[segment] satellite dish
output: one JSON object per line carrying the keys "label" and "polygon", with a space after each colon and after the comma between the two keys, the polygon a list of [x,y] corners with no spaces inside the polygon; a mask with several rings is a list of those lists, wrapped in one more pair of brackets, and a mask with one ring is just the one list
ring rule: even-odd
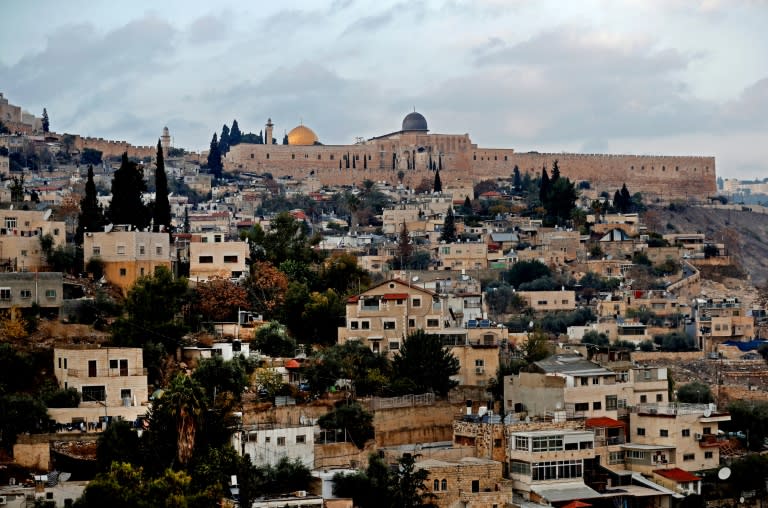
{"label": "satellite dish", "polygon": [[731,473],[731,469],[728,467],[723,467],[718,471],[717,475],[720,480],[726,480],[730,477]]}
{"label": "satellite dish", "polygon": [[743,504],[745,500],[745,499],[743,496],[739,498],[739,503]]}
{"label": "satellite dish", "polygon": [[712,408],[708,406],[704,409],[704,411],[703,416],[706,418],[710,417],[712,413]]}

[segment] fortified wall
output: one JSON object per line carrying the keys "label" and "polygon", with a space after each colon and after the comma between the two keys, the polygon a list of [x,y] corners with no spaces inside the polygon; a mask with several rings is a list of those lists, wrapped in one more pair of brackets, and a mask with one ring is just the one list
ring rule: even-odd
{"label": "fortified wall", "polygon": [[631,192],[642,192],[647,202],[702,201],[717,192],[714,157],[527,153],[517,153],[508,149],[493,150],[468,148],[451,153],[416,152],[406,148],[381,151],[371,144],[325,146],[321,145],[306,146],[241,144],[231,148],[225,159],[225,171],[233,172],[271,173],[275,178],[286,177],[298,180],[314,176],[324,185],[358,185],[367,179],[398,184],[401,171],[403,185],[415,187],[425,178],[431,181],[435,172],[429,166],[441,163],[441,179],[445,185],[460,180],[470,179],[475,182],[487,179],[511,178],[516,164],[522,174],[528,173],[534,178],[540,176],[543,166],[550,172],[554,160],[558,160],[561,175],[575,182],[588,181],[591,187],[599,192],[606,191],[610,196],[625,184]]}
{"label": "fortified wall", "polygon": [[157,152],[157,148],[152,146],[135,146],[125,141],[118,141],[106,140],[102,138],[82,137],[79,135],[72,135],[74,138],[74,149],[82,152],[86,148],[102,151],[102,158],[114,157],[118,157],[127,152],[128,156],[140,159],[147,157],[154,157]]}

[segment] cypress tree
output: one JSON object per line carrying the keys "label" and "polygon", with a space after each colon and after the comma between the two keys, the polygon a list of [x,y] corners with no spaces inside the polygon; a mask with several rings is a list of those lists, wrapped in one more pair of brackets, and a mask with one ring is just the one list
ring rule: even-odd
{"label": "cypress tree", "polygon": [[[216,133],[214,133],[211,142],[207,160],[210,173],[216,178],[221,178],[223,171],[223,167],[221,159],[221,152],[220,152]],[[230,142],[231,144],[232,135],[230,131]]]}
{"label": "cypress tree", "polygon": [[355,169],[356,169],[356,156],[353,156],[352,159],[352,168]]}
{"label": "cypress tree", "polygon": [[45,107],[43,111],[42,122],[42,128],[44,133],[48,133],[50,125],[49,124],[49,119],[48,115],[47,110]]}
{"label": "cypress tree", "polygon": [[438,161],[438,170],[442,170],[443,169],[442,160],[442,154],[439,154]]}
{"label": "cypress tree", "polygon": [[242,133],[240,129],[236,119],[234,119],[229,134],[228,145],[229,147],[234,146],[241,143],[242,139]]}
{"label": "cypress tree", "polygon": [[442,186],[439,169],[435,173],[433,188],[434,192],[442,192]]}
{"label": "cypress tree", "polygon": [[516,191],[518,191],[522,188],[522,184],[520,172],[518,165],[515,165],[513,169],[513,186]]}
{"label": "cypress tree", "polygon": [[544,208],[548,208],[549,195],[551,184],[546,168],[547,167],[543,167],[542,172],[541,180],[540,184],[539,197],[541,203]]}
{"label": "cypress tree", "polygon": [[76,232],[76,242],[81,245],[83,241],[84,232],[94,232],[100,230],[105,222],[103,210],[98,201],[98,197],[94,180],[94,175],[93,166],[89,165],[87,173],[87,178],[85,186],[85,193],[80,202],[80,212],[78,218],[78,226]]}
{"label": "cypress tree", "polygon": [[473,212],[473,210],[469,196],[466,196],[465,199],[464,203],[462,206],[462,212],[466,215],[471,215]]}
{"label": "cypress tree", "polygon": [[230,129],[225,123],[222,128],[221,134],[218,142],[218,146],[219,150],[222,155],[226,154],[229,150],[230,144],[229,145],[230,133]]}
{"label": "cypress tree", "polygon": [[168,195],[168,187],[167,176],[165,171],[163,153],[160,141],[158,139],[155,179],[156,196],[153,211],[154,227],[156,231],[160,231],[160,226],[164,226],[166,231],[170,232],[171,224],[171,213]]}
{"label": "cypress tree", "polygon": [[621,194],[622,213],[627,213],[631,211],[632,205],[632,201],[631,196],[627,188],[625,183],[624,183],[620,192]]}
{"label": "cypress tree", "polygon": [[108,218],[112,224],[127,224],[143,230],[148,226],[150,218],[148,211],[142,200],[142,193],[147,191],[142,168],[135,162],[129,160],[126,152],[124,152],[120,168],[114,174],[111,187],[112,197],[107,213]]}
{"label": "cypress tree", "polygon": [[560,177],[560,173],[558,161],[556,158],[553,163],[552,170],[551,183],[554,184]]}
{"label": "cypress tree", "polygon": [[444,241],[446,243],[451,243],[455,242],[457,238],[454,214],[452,205],[448,210],[446,215],[440,237],[440,241]]}
{"label": "cypress tree", "polygon": [[190,225],[189,218],[188,209],[186,206],[184,209],[184,213],[183,232],[189,234],[190,232]]}
{"label": "cypress tree", "polygon": [[288,145],[289,143],[289,139],[287,133],[285,133],[284,136],[282,143],[284,145]]}

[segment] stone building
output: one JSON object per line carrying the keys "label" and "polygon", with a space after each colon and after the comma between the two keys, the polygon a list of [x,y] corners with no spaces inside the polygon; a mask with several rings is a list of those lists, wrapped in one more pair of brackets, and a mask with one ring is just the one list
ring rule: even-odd
{"label": "stone building", "polygon": [[[715,157],[697,157],[573,154],[563,153],[553,154],[533,152],[523,153],[510,149],[481,148],[472,142],[469,134],[430,134],[425,116],[412,111],[405,117],[399,130],[360,141],[353,145],[323,145],[315,132],[303,124],[290,132],[288,145],[242,143],[231,148],[224,161],[226,171],[237,172],[271,173],[275,178],[288,177],[298,180],[313,176],[319,179],[323,185],[360,185],[366,179],[414,188],[424,179],[432,182],[436,168],[440,170],[441,179],[446,187],[461,182],[510,177],[516,165],[522,174],[539,177],[542,167],[550,167],[557,158],[562,176],[575,181],[589,181],[592,189],[612,194],[626,184],[629,189],[641,189],[646,200],[704,200],[716,191]],[[271,140],[274,124],[269,120],[266,126],[267,140]]]}
{"label": "stone building", "polygon": [[2,211],[2,222],[0,222],[0,264],[5,270],[24,271],[43,271],[47,265],[40,239],[49,234],[52,241],[50,248],[54,249],[65,244],[66,238],[66,222],[51,220],[52,214],[51,210],[40,211],[32,210],[17,210],[10,209]]}
{"label": "stone building", "polygon": [[53,370],[60,388],[74,388],[81,393],[81,404],[76,408],[49,408],[49,416],[58,423],[69,424],[73,423],[98,424],[108,418],[119,418],[133,421],[147,412],[148,396],[147,372],[143,365],[143,354],[141,348],[98,347],[92,344],[54,347],[53,362]]}
{"label": "stone building", "polygon": [[509,483],[504,480],[502,473],[502,463],[494,460],[472,457],[467,457],[456,461],[449,461],[433,459],[420,460],[415,463],[415,468],[427,470],[428,474],[425,484],[428,492],[436,496],[430,501],[438,507],[443,508],[458,506],[469,508],[503,508],[512,495],[509,488],[502,488],[502,484]]}
{"label": "stone building", "polygon": [[42,310],[48,310],[58,312],[62,304],[63,296],[63,276],[61,272],[9,272],[0,274],[0,309],[21,308],[29,308],[36,304]]}
{"label": "stone building", "polygon": [[210,277],[238,278],[249,272],[246,264],[249,254],[248,242],[243,241],[197,242],[192,240],[189,245],[190,267],[190,281],[207,281]]}
{"label": "stone building", "polygon": [[164,266],[171,269],[169,234],[164,232],[152,232],[132,230],[127,226],[108,226],[109,231],[99,232],[87,232],[84,236],[84,255],[86,262],[91,259],[99,259],[104,265],[104,277],[110,282],[127,291],[139,277],[153,275],[157,267]]}
{"label": "stone building", "polygon": [[276,466],[282,458],[298,460],[306,467],[310,469],[314,468],[314,426],[310,424],[289,425],[271,424],[259,424],[245,427],[239,432],[233,433],[231,442],[234,448],[242,455],[249,454],[253,464],[260,466]]}

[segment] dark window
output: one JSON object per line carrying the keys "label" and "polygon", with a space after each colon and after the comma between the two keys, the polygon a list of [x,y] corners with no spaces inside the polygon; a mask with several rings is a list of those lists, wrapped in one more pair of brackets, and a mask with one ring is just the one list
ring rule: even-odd
{"label": "dark window", "polygon": [[109,362],[109,368],[112,369],[118,369],[118,360],[114,359],[111,359]]}
{"label": "dark window", "polygon": [[82,401],[106,401],[106,392],[104,386],[82,386]]}
{"label": "dark window", "polygon": [[238,263],[238,256],[236,255],[225,255],[223,259],[224,261],[224,263]]}
{"label": "dark window", "polygon": [[128,376],[128,360],[126,359],[121,359],[119,363],[120,363],[120,376]]}
{"label": "dark window", "polygon": [[91,377],[96,377],[97,375],[97,361],[95,360],[89,360],[88,363],[88,376]]}
{"label": "dark window", "polygon": [[472,480],[471,486],[471,490],[474,494],[475,493],[479,492],[479,480]]}
{"label": "dark window", "polygon": [[213,256],[199,256],[199,263],[202,264],[209,264],[213,263]]}

